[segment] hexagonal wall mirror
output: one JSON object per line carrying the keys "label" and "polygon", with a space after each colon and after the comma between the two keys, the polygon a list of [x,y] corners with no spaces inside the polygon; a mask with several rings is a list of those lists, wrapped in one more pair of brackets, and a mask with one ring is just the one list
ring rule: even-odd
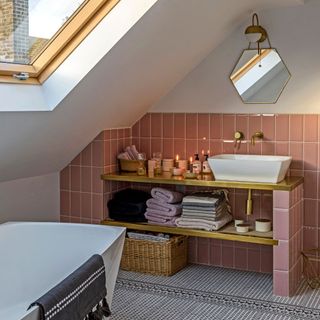
{"label": "hexagonal wall mirror", "polygon": [[286,85],[290,79],[291,75],[283,61],[278,53],[275,49],[271,48],[269,49],[262,49],[259,55],[257,50],[250,49],[244,50],[231,74],[230,78],[239,95],[244,103],[263,103],[267,104],[276,103]]}

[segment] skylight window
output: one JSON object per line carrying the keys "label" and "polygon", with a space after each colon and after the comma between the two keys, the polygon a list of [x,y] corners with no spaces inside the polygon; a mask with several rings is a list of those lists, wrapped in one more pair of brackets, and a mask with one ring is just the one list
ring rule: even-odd
{"label": "skylight window", "polygon": [[42,83],[64,60],[103,18],[120,0],[7,0],[5,1],[0,1],[0,81],[4,82],[8,82],[6,77],[11,76],[10,82],[14,82],[19,80],[12,80],[12,75],[21,74],[26,74],[32,78],[37,78],[38,82]]}

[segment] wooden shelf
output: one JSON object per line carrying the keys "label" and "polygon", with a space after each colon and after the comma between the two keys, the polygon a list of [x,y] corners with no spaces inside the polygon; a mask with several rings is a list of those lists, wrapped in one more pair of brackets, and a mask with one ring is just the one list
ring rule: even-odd
{"label": "wooden shelf", "polygon": [[138,176],[135,172],[134,174],[126,173],[113,173],[111,174],[105,174],[101,175],[101,179],[109,181],[122,181],[140,183],[173,184],[177,185],[196,186],[227,188],[252,189],[259,190],[276,190],[291,191],[299,185],[303,183],[303,177],[288,177],[281,182],[276,184],[270,183],[245,182],[235,181],[215,181],[212,175],[200,175],[195,179],[186,179],[181,176],[172,176],[166,175],[158,176],[151,178],[147,176]]}
{"label": "wooden shelf", "polygon": [[152,225],[147,223],[137,223],[125,222],[110,220],[103,220],[101,224],[105,225],[126,227],[128,229],[145,231],[158,232],[181,235],[209,238],[224,240],[237,241],[242,242],[259,244],[268,245],[278,245],[278,240],[273,239],[273,232],[261,233],[253,231],[249,231],[248,233],[242,234],[237,233],[234,228],[232,222],[223,228],[218,231],[206,231],[202,230],[192,229],[177,227],[172,227],[156,225]]}

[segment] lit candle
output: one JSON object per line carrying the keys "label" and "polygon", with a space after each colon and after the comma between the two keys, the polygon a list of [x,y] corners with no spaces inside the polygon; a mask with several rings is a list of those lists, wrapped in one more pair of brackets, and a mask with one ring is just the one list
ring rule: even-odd
{"label": "lit candle", "polygon": [[176,158],[176,166],[174,167],[179,168],[179,156],[177,153]]}
{"label": "lit candle", "polygon": [[210,150],[209,151],[208,149],[207,154],[210,155]]}
{"label": "lit candle", "polygon": [[204,156],[204,150],[201,151],[202,156]]}
{"label": "lit candle", "polygon": [[193,170],[193,164],[192,166],[193,161],[193,157],[191,156],[189,159],[189,170],[192,174]]}

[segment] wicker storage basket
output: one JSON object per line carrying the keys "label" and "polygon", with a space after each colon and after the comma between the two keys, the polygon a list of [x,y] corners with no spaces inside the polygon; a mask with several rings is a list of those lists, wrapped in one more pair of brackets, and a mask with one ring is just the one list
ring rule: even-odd
{"label": "wicker storage basket", "polygon": [[313,289],[319,289],[320,287],[320,274],[319,270],[320,262],[320,248],[316,248],[308,250],[302,251],[303,263],[303,274],[309,286]]}
{"label": "wicker storage basket", "polygon": [[127,172],[137,172],[138,169],[141,165],[145,167],[145,169],[147,165],[147,161],[143,160],[129,160],[121,159],[119,160],[120,166],[120,171]]}
{"label": "wicker storage basket", "polygon": [[125,241],[121,263],[121,269],[140,272],[167,276],[172,275],[187,265],[187,236],[173,236],[169,241],[163,242],[140,240],[126,238]]}

